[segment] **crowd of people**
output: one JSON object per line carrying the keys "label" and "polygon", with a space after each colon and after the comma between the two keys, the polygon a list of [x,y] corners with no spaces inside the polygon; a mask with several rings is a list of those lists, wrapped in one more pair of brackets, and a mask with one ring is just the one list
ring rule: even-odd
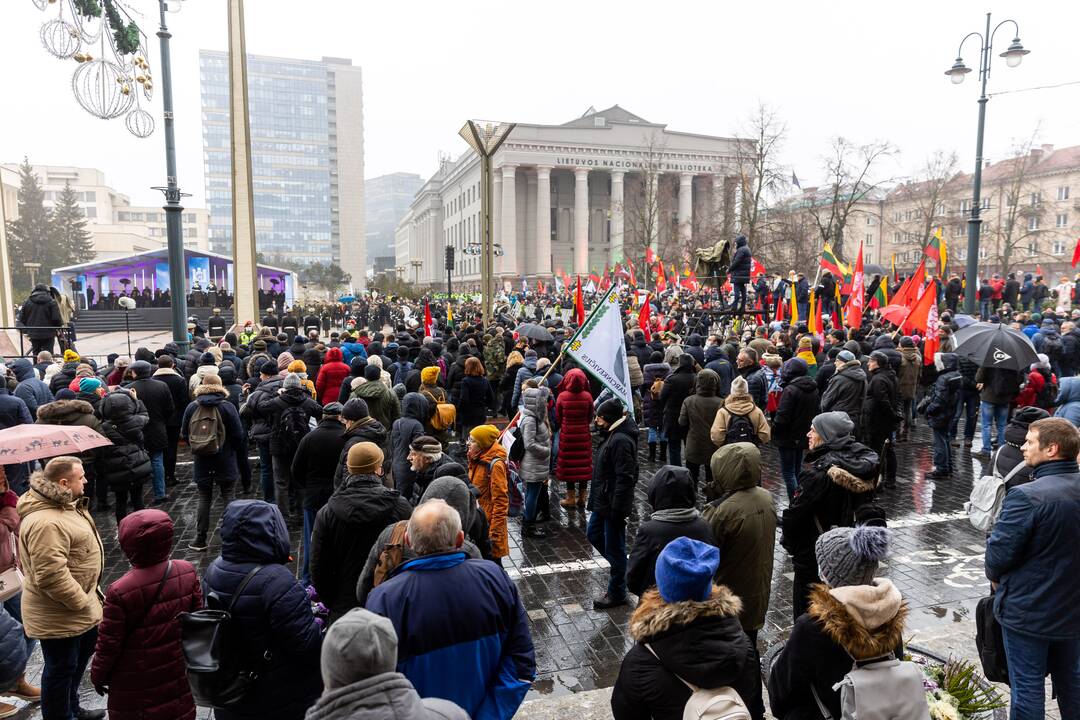
{"label": "crowd of people", "polygon": [[[628,311],[625,346],[633,404],[629,408],[561,351],[576,327],[564,318],[565,297],[515,302],[484,327],[471,303],[434,310],[433,328],[418,327],[421,305],[399,301],[396,326],[381,325],[389,300],[356,302],[334,332],[298,313],[197,330],[186,353],[173,343],[96,363],[71,348],[56,358],[47,350],[0,365],[0,429],[31,423],[84,426],[102,433],[111,444],[41,465],[6,464],[0,502],[0,571],[21,567],[22,589],[0,612],[0,648],[19,647],[0,661],[0,692],[40,702],[46,720],[105,716],[80,707],[78,689],[86,668],[113,718],[194,718],[177,615],[206,607],[230,610],[251,653],[253,679],[242,701],[216,708],[218,718],[348,718],[390,707],[395,717],[510,718],[537,674],[528,618],[505,568],[513,516],[525,537],[544,538],[562,513],[587,513],[586,536],[609,566],[606,591],[591,604],[600,611],[636,602],[628,629],[635,643],[623,661],[611,702],[616,719],[680,718],[694,688],[728,687],[755,719],[766,712],[757,640],[770,605],[776,533],[794,569],[790,638],[767,672],[768,702],[777,718],[841,717],[839,683],[852,664],[903,651],[906,605],[895,585],[877,574],[889,548],[888,517],[878,501],[898,484],[895,449],[926,423],[933,437],[933,480],[950,483],[959,469],[958,455],[981,434],[977,457],[1010,487],[987,543],[986,569],[1005,639],[1015,718],[1042,717],[1044,675],[1052,675],[1063,717],[1076,717],[1080,677],[1076,511],[1080,510],[1080,402],[1078,310],[1053,307],[1013,313],[1006,302],[991,312],[1031,337],[1040,359],[1024,371],[979,366],[954,352],[955,314],[942,312],[939,351],[924,363],[925,338],[901,332],[869,311],[861,327],[814,333],[784,321],[733,326],[713,321],[706,292],[674,295],[645,323]],[[166,504],[177,490],[179,452],[189,453],[198,506],[190,552],[219,552],[200,577],[192,563],[170,558],[177,541]],[[97,526],[111,509],[130,571],[107,588],[100,587],[105,559]],[[786,506],[761,486],[768,453],[777,453]],[[553,340],[533,340],[513,332],[528,303]],[[25,680],[26,657],[38,641],[45,661],[40,690]],[[652,510],[627,545],[639,489]],[[0,718],[18,710],[0,703]]]}

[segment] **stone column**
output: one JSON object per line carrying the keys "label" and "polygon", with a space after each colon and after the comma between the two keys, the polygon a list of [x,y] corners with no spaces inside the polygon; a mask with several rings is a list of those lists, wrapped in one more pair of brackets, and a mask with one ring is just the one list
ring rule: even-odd
{"label": "stone column", "polygon": [[536,223],[535,258],[534,268],[537,276],[546,278],[552,275],[551,260],[550,217],[550,176],[551,168],[547,166],[537,166],[536,177]]}
{"label": "stone column", "polygon": [[[243,0],[230,0],[228,22],[230,101],[230,136],[233,222],[232,226],[234,285],[234,318],[259,318],[255,226],[250,134],[247,60]],[[172,293],[179,292],[173,287]]]}
{"label": "stone column", "polygon": [[678,200],[678,232],[682,251],[690,246],[692,234],[692,201],[693,173],[683,172],[680,177]]}
{"label": "stone column", "polygon": [[574,273],[581,275],[587,275],[589,271],[589,250],[588,246],[589,214],[589,207],[588,168],[575,168],[574,173],[575,178],[574,235]]}
{"label": "stone column", "polygon": [[611,172],[611,193],[610,197],[611,231],[610,258],[612,265],[623,261],[624,253],[624,171],[617,170]]}
{"label": "stone column", "polygon": [[723,219],[724,195],[724,187],[725,179],[723,175],[715,174],[710,177],[711,182],[710,199],[710,204],[711,222],[715,225],[722,227]]}
{"label": "stone column", "polygon": [[515,183],[517,166],[513,164],[506,164],[501,166],[502,183],[501,240],[502,248],[504,253],[502,266],[503,274],[511,276],[515,280],[520,273],[517,263],[516,187]]}
{"label": "stone column", "polygon": [[[499,169],[493,167],[491,173],[492,183],[491,218],[492,248],[503,243],[502,212],[502,174]],[[492,257],[492,276],[496,294],[501,290],[502,284],[498,279],[505,266],[502,257]]]}
{"label": "stone column", "polygon": [[644,189],[647,203],[647,216],[652,219],[649,229],[650,236],[648,239],[649,245],[655,253],[659,255],[660,219],[660,210],[658,204],[659,192],[659,185],[662,180],[662,174],[658,172],[651,173],[647,171],[643,176]]}

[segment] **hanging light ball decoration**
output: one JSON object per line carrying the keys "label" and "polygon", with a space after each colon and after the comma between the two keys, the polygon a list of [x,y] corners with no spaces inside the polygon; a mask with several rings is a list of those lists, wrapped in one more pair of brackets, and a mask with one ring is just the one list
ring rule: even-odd
{"label": "hanging light ball decoration", "polygon": [[55,19],[42,24],[40,31],[41,42],[47,51],[55,57],[61,59],[71,58],[81,47],[81,33],[75,26],[61,19]]}
{"label": "hanging light ball decoration", "polygon": [[129,78],[120,65],[106,60],[93,58],[82,61],[72,76],[72,87],[77,101],[88,113],[101,119],[113,119],[125,114],[133,104],[134,96],[131,92]]}
{"label": "hanging light ball decoration", "polygon": [[43,11],[47,8],[51,1],[52,0],[32,0],[34,5],[38,10]]}
{"label": "hanging light ball decoration", "polygon": [[155,126],[155,121],[151,115],[140,107],[136,107],[129,112],[125,119],[125,124],[130,133],[139,138],[144,138],[148,137],[153,133]]}

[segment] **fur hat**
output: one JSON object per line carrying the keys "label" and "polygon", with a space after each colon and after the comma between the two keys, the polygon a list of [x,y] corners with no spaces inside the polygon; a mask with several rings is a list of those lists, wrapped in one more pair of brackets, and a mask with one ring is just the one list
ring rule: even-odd
{"label": "fur hat", "polygon": [[360,442],[355,444],[349,449],[347,457],[347,470],[353,474],[371,474],[382,465],[384,458],[383,451],[376,444],[369,442]]}
{"label": "fur hat", "polygon": [[824,582],[832,588],[870,584],[878,570],[879,564],[888,555],[889,531],[885,528],[865,525],[854,528],[843,527],[830,530],[820,535],[815,544],[815,550],[820,576]]}

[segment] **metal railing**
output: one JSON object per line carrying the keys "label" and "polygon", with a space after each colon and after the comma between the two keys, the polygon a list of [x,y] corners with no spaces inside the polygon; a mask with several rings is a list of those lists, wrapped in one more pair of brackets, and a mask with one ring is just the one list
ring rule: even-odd
{"label": "metal railing", "polygon": [[74,330],[70,327],[36,326],[0,326],[0,331],[16,330],[19,334],[19,357],[31,357],[34,342],[27,337],[27,333],[34,331],[47,330],[54,332],[55,338],[59,343],[59,348],[61,355],[64,350],[74,347]]}

